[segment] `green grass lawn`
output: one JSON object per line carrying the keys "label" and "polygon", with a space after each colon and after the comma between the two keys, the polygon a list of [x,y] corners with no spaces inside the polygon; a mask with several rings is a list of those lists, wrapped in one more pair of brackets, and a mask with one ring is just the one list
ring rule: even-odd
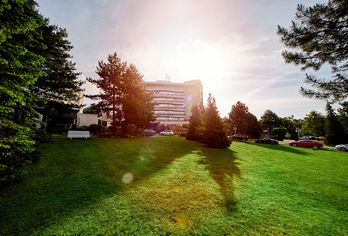
{"label": "green grass lawn", "polygon": [[211,149],[179,137],[152,137],[137,139],[118,139],[68,140],[57,137],[53,142],[40,146],[41,158],[33,167],[29,175],[21,183],[8,187],[0,192],[0,235],[15,235],[32,234],[36,235],[87,234],[121,234],[134,235],[183,234],[222,235],[226,234],[241,235],[259,234],[264,235],[348,235],[348,153],[334,151],[294,148],[281,145],[260,145],[249,143],[234,142],[229,149]]}

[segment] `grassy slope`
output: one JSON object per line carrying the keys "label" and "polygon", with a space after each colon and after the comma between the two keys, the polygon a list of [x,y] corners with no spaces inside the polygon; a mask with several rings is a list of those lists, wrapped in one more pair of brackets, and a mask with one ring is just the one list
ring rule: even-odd
{"label": "grassy slope", "polygon": [[[178,137],[155,137],[140,139],[124,139],[68,140],[58,139],[41,147],[42,157],[32,170],[31,175],[18,185],[11,186],[0,192],[0,235],[5,234],[156,234],[172,233],[187,234],[283,234],[348,235],[348,188],[347,177],[348,157],[347,153],[322,150],[316,150],[233,142],[230,150],[210,149]],[[121,178],[130,174],[134,177],[130,184],[123,183]]]}

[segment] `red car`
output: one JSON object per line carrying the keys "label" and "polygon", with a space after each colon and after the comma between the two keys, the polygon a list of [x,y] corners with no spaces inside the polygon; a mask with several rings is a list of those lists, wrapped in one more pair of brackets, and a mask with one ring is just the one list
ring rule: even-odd
{"label": "red car", "polygon": [[311,140],[301,140],[299,141],[290,142],[289,145],[289,146],[298,147],[305,147],[318,148],[323,146],[323,144],[319,142]]}

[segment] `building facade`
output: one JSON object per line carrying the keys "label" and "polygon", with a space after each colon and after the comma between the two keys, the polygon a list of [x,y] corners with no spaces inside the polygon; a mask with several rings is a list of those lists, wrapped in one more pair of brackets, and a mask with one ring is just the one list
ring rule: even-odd
{"label": "building facade", "polygon": [[191,114],[191,109],[193,105],[201,105],[203,102],[203,91],[202,84],[200,80],[193,80],[182,83],[175,83],[168,81],[145,82],[147,90],[153,94],[154,112],[154,116],[157,122],[164,125],[184,125],[189,123],[189,119]]}

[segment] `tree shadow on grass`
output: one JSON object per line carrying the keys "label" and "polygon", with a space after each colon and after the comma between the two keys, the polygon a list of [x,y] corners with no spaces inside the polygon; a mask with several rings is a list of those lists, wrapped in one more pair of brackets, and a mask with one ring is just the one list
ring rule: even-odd
{"label": "tree shadow on grass", "polygon": [[[120,145],[120,151],[117,153],[111,153],[110,155],[103,153],[106,158],[102,164],[103,169],[105,174],[114,180],[114,184],[120,188],[127,188],[137,184],[151,175],[171,164],[175,160],[184,156],[201,147],[201,144],[193,141],[186,140],[182,138],[174,137],[155,137],[151,138],[144,138],[134,139],[134,146],[122,147],[122,143],[118,144]],[[131,179],[127,180],[124,178],[127,174]],[[102,152],[106,150],[98,150]]]}
{"label": "tree shadow on grass", "polygon": [[287,146],[280,144],[262,144],[251,142],[245,142],[246,144],[260,147],[269,149],[271,150],[280,151],[292,153],[300,155],[306,156],[309,154],[306,152],[298,149],[298,148]]}
{"label": "tree shadow on grass", "polygon": [[[41,147],[41,156],[39,161],[34,165],[30,175],[20,183],[9,187],[0,192],[0,235],[14,235],[31,234],[74,214],[80,210],[118,193],[165,167],[176,159],[201,146],[196,143],[177,138],[143,139],[123,139],[69,140],[58,138],[51,143],[46,144]],[[133,175],[132,179],[123,178],[127,172]]]}
{"label": "tree shadow on grass", "polygon": [[224,197],[226,209],[231,213],[236,210],[237,206],[237,202],[236,198],[234,194],[235,188],[233,182],[235,178],[240,176],[240,170],[237,165],[235,156],[233,151],[229,149],[217,149],[204,147],[200,149],[204,158],[198,163],[206,165],[212,178],[218,183],[221,192]]}

